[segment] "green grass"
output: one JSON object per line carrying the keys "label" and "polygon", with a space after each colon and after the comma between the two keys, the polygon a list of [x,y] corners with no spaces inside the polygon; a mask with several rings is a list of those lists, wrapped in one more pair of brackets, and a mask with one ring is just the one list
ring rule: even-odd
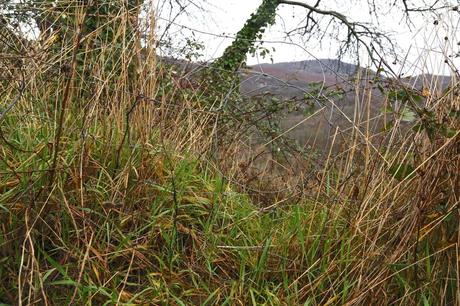
{"label": "green grass", "polygon": [[[149,41],[141,50],[134,47],[122,51],[123,65],[110,71],[100,70],[109,54],[122,57],[108,42],[103,48],[105,53],[91,49],[91,39],[98,36],[97,31],[88,35],[83,45],[85,66],[72,76],[72,88],[67,109],[62,109],[63,90],[69,80],[65,71],[50,77],[45,69],[71,59],[72,44],[65,41],[61,52],[36,47],[41,59],[29,58],[24,64],[27,86],[18,103],[1,122],[0,175],[0,302],[9,305],[330,305],[395,304],[422,305],[452,305],[460,302],[458,257],[459,135],[430,139],[422,132],[400,130],[397,125],[386,132],[391,136],[385,146],[373,151],[369,142],[356,135],[346,140],[352,149],[328,158],[316,169],[284,166],[262,171],[258,168],[264,162],[249,164],[254,154],[241,139],[216,147],[215,137],[225,137],[222,129],[214,130],[216,115],[205,107],[203,92],[175,88],[165,65],[157,63]],[[458,106],[458,96],[448,93],[440,97],[432,97],[433,113],[453,130],[458,131],[458,120],[446,116],[450,107]],[[17,81],[1,81],[1,101],[12,101],[17,95]],[[391,165],[413,162],[413,174],[396,177]],[[59,129],[58,118],[63,113],[61,148],[56,152],[56,135]],[[138,102],[137,97],[141,94],[157,100]],[[143,64],[134,64],[138,54],[146,57]],[[58,160],[56,169],[52,168],[55,154]],[[139,74],[131,74],[133,64]],[[242,131],[228,131],[232,136]]]}
{"label": "green grass", "polygon": [[[114,172],[112,160],[104,152],[104,142],[96,139],[84,144],[87,152],[82,154],[82,143],[76,138],[66,140],[61,156],[61,169],[52,186],[46,186],[46,172],[22,174],[15,186],[4,187],[1,195],[3,224],[1,249],[6,255],[2,261],[0,275],[3,280],[0,291],[6,302],[21,292],[23,297],[54,304],[139,304],[216,305],[344,304],[355,298],[360,288],[367,288],[359,277],[377,278],[383,282],[376,287],[386,292],[388,301],[422,301],[431,305],[437,300],[433,265],[438,266],[428,240],[420,244],[420,258],[429,256],[417,263],[421,279],[416,283],[410,269],[413,264],[410,254],[403,252],[397,263],[389,263],[383,252],[389,248],[385,236],[393,234],[383,232],[373,248],[375,254],[368,251],[374,230],[359,234],[347,216],[355,203],[345,201],[327,202],[335,181],[326,181],[324,195],[317,200],[305,196],[297,203],[285,202],[269,210],[264,210],[224,177],[216,173],[212,168],[189,153],[182,154],[166,148],[157,141],[125,147],[122,152],[122,169]],[[47,154],[32,154],[3,147],[3,155],[22,172],[31,169],[47,169]],[[34,149],[51,138],[44,133],[33,134],[21,128],[14,144],[25,149]],[[2,186],[15,179],[13,173],[2,177]],[[370,291],[363,300],[377,298],[380,293]],[[366,222],[377,222],[375,212],[366,217]],[[80,175],[82,159],[86,159],[88,168]],[[452,292],[446,292],[446,300],[453,299]],[[445,284],[454,291],[453,281]]]}

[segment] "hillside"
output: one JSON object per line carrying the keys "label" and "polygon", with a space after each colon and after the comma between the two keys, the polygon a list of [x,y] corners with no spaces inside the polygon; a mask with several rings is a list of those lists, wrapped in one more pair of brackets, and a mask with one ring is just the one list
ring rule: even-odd
{"label": "hillside", "polygon": [[[253,97],[262,95],[267,96],[273,96],[286,101],[304,99],[305,95],[311,92],[311,83],[321,84],[326,95],[328,90],[339,90],[344,93],[329,99],[314,99],[316,109],[325,108],[306,121],[304,109],[310,107],[304,103],[304,107],[300,106],[300,111],[289,112],[281,122],[282,128],[289,131],[288,135],[299,142],[301,146],[309,145],[318,148],[327,148],[331,138],[336,130],[343,136],[349,135],[352,131],[352,127],[370,128],[370,132],[375,133],[382,129],[385,121],[382,109],[386,100],[384,95],[371,81],[376,73],[361,67],[332,59],[322,59],[294,62],[256,65],[244,71],[241,86],[242,95]],[[391,82],[399,82],[421,92],[425,88],[429,88],[435,92],[440,92],[450,85],[452,79],[448,76],[430,75],[423,75],[394,80],[379,76],[380,81]],[[360,76],[357,83],[355,77],[358,72]]]}
{"label": "hillside", "polygon": [[[273,64],[266,64],[255,66],[246,74],[241,84],[241,90],[244,95],[253,96],[264,94],[273,95],[284,101],[295,100],[301,100],[311,95],[312,100],[304,103],[299,101],[299,110],[288,113],[281,123],[282,129],[289,130],[288,135],[298,141],[301,146],[308,145],[326,149],[332,135],[337,128],[346,134],[353,122],[361,122],[368,116],[373,117],[377,116],[384,100],[381,93],[361,79],[359,85],[353,80],[353,75],[359,71],[358,66],[328,59],[317,61],[307,61]],[[358,91],[370,90],[373,98],[368,114],[358,109],[368,109],[363,106],[356,105],[356,95]],[[321,84],[322,92],[327,96],[327,92],[336,91],[342,93],[328,99],[318,99],[313,96],[319,92],[312,94],[311,83]],[[325,107],[309,119],[305,119],[305,108],[309,108],[313,100],[316,110]],[[378,117],[369,123],[376,129],[381,126]]]}

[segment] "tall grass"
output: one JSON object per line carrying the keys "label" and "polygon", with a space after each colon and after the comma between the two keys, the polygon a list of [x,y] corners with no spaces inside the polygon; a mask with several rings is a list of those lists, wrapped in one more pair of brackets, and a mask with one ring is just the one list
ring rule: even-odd
{"label": "tall grass", "polygon": [[[156,56],[154,30],[141,35],[125,7],[112,17],[112,23],[101,25],[87,34],[81,26],[87,15],[86,7],[76,5],[64,9],[69,19],[69,36],[55,43],[53,34],[29,41],[18,40],[9,29],[3,33],[17,47],[2,45],[2,66],[6,68],[1,84],[2,114],[0,158],[0,302],[9,305],[306,305],[360,305],[365,304],[454,305],[460,303],[459,232],[460,166],[458,109],[460,103],[457,85],[442,94],[429,96],[424,103],[435,115],[435,120],[455,132],[448,137],[439,132],[430,138],[425,131],[404,128],[399,120],[382,135],[376,135],[361,121],[367,116],[351,118],[357,127],[341,144],[343,150],[326,152],[324,160],[315,169],[296,163],[295,170],[286,165],[268,168],[253,164],[255,152],[241,139],[216,148],[216,123],[220,114],[209,110],[202,102],[200,88],[184,88]],[[356,98],[362,110],[371,100],[369,91]],[[114,34],[111,41],[102,41],[104,30],[109,25]],[[127,42],[120,49],[117,41]]]}

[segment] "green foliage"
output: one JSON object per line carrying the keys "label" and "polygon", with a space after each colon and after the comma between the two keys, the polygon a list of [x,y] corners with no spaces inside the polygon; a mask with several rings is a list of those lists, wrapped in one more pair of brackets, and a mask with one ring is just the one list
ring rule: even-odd
{"label": "green foliage", "polygon": [[[431,110],[423,106],[424,98],[421,94],[413,90],[404,87],[399,89],[393,89],[388,91],[387,96],[390,103],[386,107],[382,109],[382,113],[392,114],[401,121],[412,124],[412,129],[417,132],[425,131],[431,141],[435,140],[438,137],[442,137],[451,138],[457,134],[458,130],[449,125],[449,121],[456,121],[456,111],[451,111],[448,116],[449,118],[441,122],[436,118],[436,114]],[[387,130],[394,125],[394,119],[385,125]],[[381,84],[377,84],[380,92],[385,93],[385,90]]]}
{"label": "green foliage", "polygon": [[[458,148],[448,142],[431,144],[422,151],[404,152],[398,145],[385,148],[390,154],[396,151],[407,158],[394,162],[388,173],[387,160],[367,148],[361,151],[358,144],[312,168],[283,165],[252,176],[260,191],[239,178],[250,173],[242,163],[246,154],[253,158],[245,144],[233,151],[238,142],[210,148],[210,143],[217,135],[206,131],[216,113],[221,117],[230,133],[246,132],[258,124],[271,139],[272,150],[277,152],[280,129],[273,117],[285,115],[287,104],[292,112],[308,106],[309,95],[297,102],[266,96],[252,103],[226,104],[225,113],[210,112],[211,105],[221,92],[177,88],[174,74],[161,64],[146,62],[144,67],[150,75],[125,82],[130,78],[130,61],[111,60],[123,56],[131,42],[117,36],[123,29],[130,33],[130,25],[119,24],[117,19],[95,19],[89,14],[84,43],[91,51],[89,55],[78,48],[77,79],[73,84],[75,92],[90,92],[73,99],[66,112],[58,167],[51,170],[58,102],[70,75],[59,69],[55,75],[35,68],[33,61],[26,57],[25,72],[33,85],[25,88],[17,105],[1,122],[0,182],[0,302],[12,305],[32,303],[55,305],[314,305],[394,303],[411,304],[457,304],[458,277],[455,265],[458,261],[458,194],[454,187],[458,179]],[[67,60],[75,39],[74,25],[56,43],[68,48],[47,50],[42,56]],[[99,67],[102,77],[96,91],[84,77],[88,69]],[[0,99],[10,102],[16,95],[16,87],[1,82]],[[458,117],[453,110],[445,119],[445,134],[451,135]],[[431,112],[421,113],[409,105],[407,109],[435,124],[442,121]],[[151,99],[129,100],[150,85]],[[327,95],[320,84],[311,84],[311,95]],[[424,168],[417,172],[417,179],[412,180],[415,165],[424,163]],[[334,89],[330,97],[341,97],[342,91]],[[226,95],[233,102],[244,101],[238,96]],[[297,155],[301,162],[311,163],[311,158]],[[49,171],[56,171],[55,180],[48,180]],[[411,101],[401,93],[393,98]],[[115,4],[104,9],[118,11]],[[126,116],[126,109],[133,110],[132,117]],[[412,122],[412,113],[408,112],[405,118]],[[230,121],[237,115],[245,121]],[[424,155],[430,155],[429,159],[418,161]],[[130,133],[125,142],[124,129]],[[102,48],[90,49],[92,43]]]}
{"label": "green foliage", "polygon": [[[215,61],[208,72],[207,78],[217,92],[226,93],[234,91],[235,83],[239,85],[237,70],[241,68],[245,62],[247,54],[257,52],[258,48],[254,46],[257,40],[261,40],[266,26],[271,25],[275,22],[276,10],[279,4],[279,0],[264,0],[255,13],[252,13],[241,30],[237,34],[231,45],[226,49],[221,57]],[[268,55],[269,50],[264,48],[260,53],[264,56]]]}
{"label": "green foliage", "polygon": [[223,55],[212,65],[216,68],[231,72],[232,73],[239,69],[246,59],[248,52],[255,51],[254,46],[255,42],[261,39],[265,30],[268,25],[272,25],[275,21],[276,14],[276,10],[279,4],[279,0],[264,0],[255,13],[252,13],[250,17],[246,22],[242,29],[237,33],[236,37],[230,46],[225,50]]}
{"label": "green foliage", "polygon": [[390,90],[388,94],[388,99],[392,102],[400,102],[404,104],[410,101],[414,101],[415,102],[420,103],[423,101],[423,97],[419,94],[414,91],[411,90],[406,88],[401,88],[403,89]]}
{"label": "green foliage", "polygon": [[390,167],[389,172],[392,177],[400,181],[413,178],[415,175],[414,167],[412,165],[405,163],[401,163],[399,164],[394,164]]}

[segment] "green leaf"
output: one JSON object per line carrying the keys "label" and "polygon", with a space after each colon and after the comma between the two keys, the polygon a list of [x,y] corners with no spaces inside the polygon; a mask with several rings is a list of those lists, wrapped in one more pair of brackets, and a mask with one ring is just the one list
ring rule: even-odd
{"label": "green leaf", "polygon": [[395,164],[390,167],[389,172],[390,173],[392,177],[400,181],[413,178],[415,175],[414,170],[415,170],[413,166],[409,164],[403,163],[399,164]]}
{"label": "green leaf", "polygon": [[412,94],[411,97],[415,102],[419,103],[423,102],[423,97],[420,95],[416,94]]}
{"label": "green leaf", "polygon": [[309,83],[308,86],[311,90],[318,90],[322,88],[324,84],[323,82],[311,82],[313,83]]}
{"label": "green leaf", "polygon": [[393,113],[393,107],[392,109],[391,105],[387,105],[389,104],[386,105],[381,107],[380,109],[381,113]]}
{"label": "green leaf", "polygon": [[423,305],[426,306],[430,306],[430,303],[427,297],[423,294],[422,295]]}
{"label": "green leaf", "polygon": [[271,98],[271,102],[274,103],[279,103],[280,101],[281,100],[277,97],[273,96]]}
{"label": "green leaf", "polygon": [[394,126],[395,123],[394,120],[390,120],[392,121],[387,122],[382,129],[382,132],[385,132],[391,130]]}
{"label": "green leaf", "polygon": [[401,121],[408,122],[414,122],[416,119],[416,115],[413,111],[406,107],[402,110],[401,117]]}
{"label": "green leaf", "polygon": [[78,283],[70,279],[62,279],[64,280],[59,280],[51,282],[48,284],[54,286],[59,285],[63,285],[76,286]]}
{"label": "green leaf", "polygon": [[412,129],[413,131],[418,133],[422,131],[424,128],[425,130],[425,125],[421,124],[417,124],[413,126]]}
{"label": "green leaf", "polygon": [[457,133],[458,131],[449,127],[442,125],[440,129],[440,134],[448,138],[450,138],[454,137]]}
{"label": "green leaf", "polygon": [[403,102],[407,101],[407,94],[406,90],[401,90],[397,91],[393,90],[388,93],[388,97],[390,101],[403,101]]}
{"label": "green leaf", "polygon": [[303,111],[304,116],[306,116],[307,117],[312,115],[315,111],[315,106],[312,102],[312,104],[308,105]]}
{"label": "green leaf", "polygon": [[456,119],[460,119],[460,109],[459,111],[455,111],[453,110],[449,112],[449,117],[455,118]]}

